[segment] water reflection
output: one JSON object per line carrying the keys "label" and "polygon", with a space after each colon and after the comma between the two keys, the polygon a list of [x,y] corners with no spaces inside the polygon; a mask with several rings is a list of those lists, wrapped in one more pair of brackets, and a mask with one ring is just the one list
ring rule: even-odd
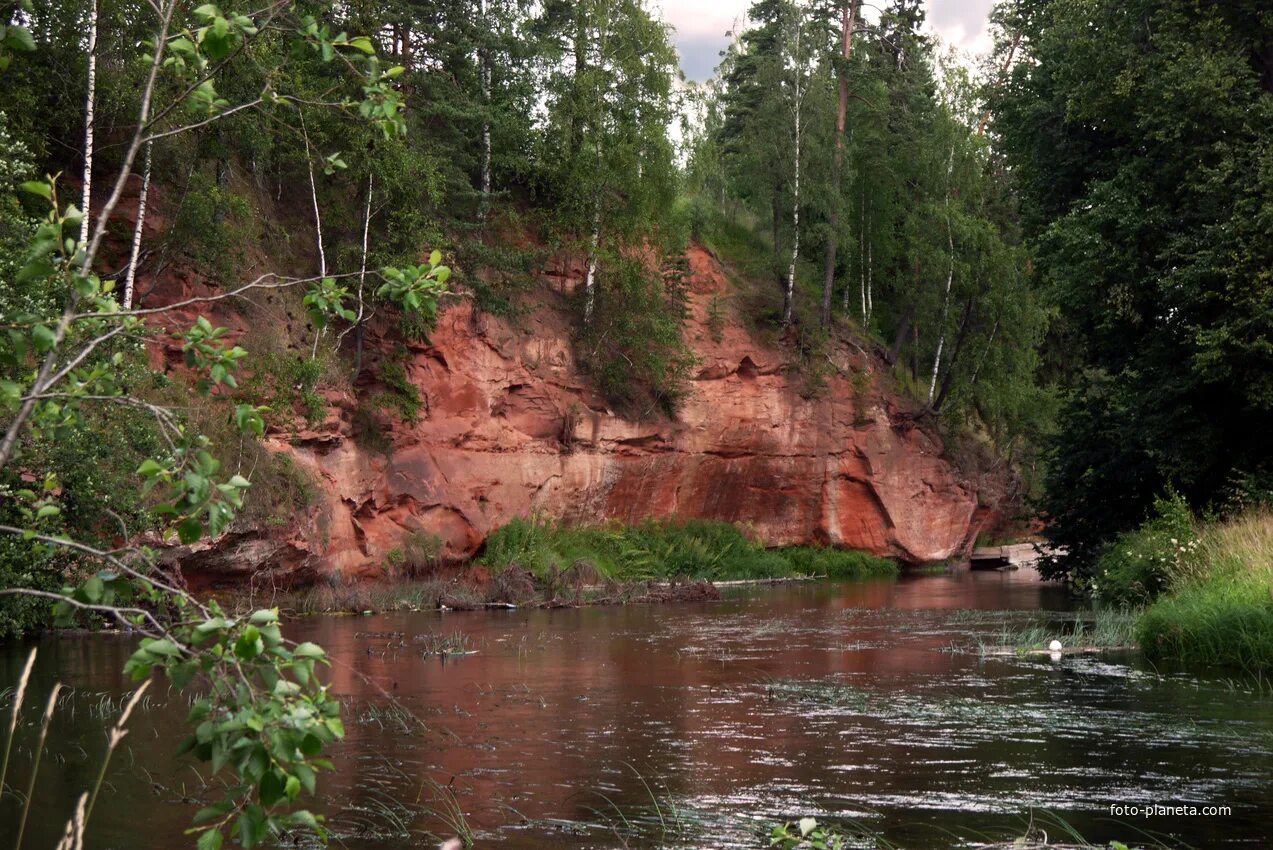
{"label": "water reflection", "polygon": [[[1110,803],[1182,802],[1233,807],[1227,818],[1157,818],[1134,826],[1175,833],[1197,846],[1262,846],[1269,836],[1262,816],[1273,802],[1273,721],[1267,700],[1182,675],[1162,676],[1129,659],[991,660],[963,650],[971,638],[1067,608],[1065,595],[1022,572],[908,577],[898,581],[754,591],[709,604],[310,619],[289,625],[289,636],[322,643],[337,660],[331,679],[348,704],[349,741],[339,749],[325,807],[341,843],[350,848],[424,846],[423,831],[443,831],[435,783],[451,790],[485,847],[619,847],[621,837],[597,824],[609,818],[622,834],[649,827],[633,844],[763,846],[755,831],[764,820],[810,813],[857,817],[904,847],[948,847],[952,836],[1016,828],[1029,805],[1056,810],[1093,840],[1137,836],[1106,817]],[[119,638],[43,640],[36,693],[47,692],[55,670],[78,689],[58,716],[38,788],[31,846],[52,846],[57,828],[99,762],[109,707],[101,698],[126,688],[118,674],[130,646]],[[107,805],[95,813],[94,847],[179,846],[192,809],[211,794],[190,764],[171,755],[185,709],[157,704],[136,718],[128,749],[113,765]],[[459,631],[477,653],[456,659],[424,655],[418,634]],[[0,655],[0,684],[15,680],[22,652],[12,647]],[[426,729],[388,708],[381,687],[426,723]],[[0,812],[0,833],[15,814],[11,799]],[[145,822],[146,842],[137,842],[137,822]]]}

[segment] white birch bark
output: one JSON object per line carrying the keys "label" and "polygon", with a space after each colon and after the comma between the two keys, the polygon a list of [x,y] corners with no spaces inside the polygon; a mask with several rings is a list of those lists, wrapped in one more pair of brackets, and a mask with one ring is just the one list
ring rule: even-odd
{"label": "white birch bark", "polygon": [[151,177],[153,142],[146,143],[142,185],[140,189],[136,221],[133,234],[130,258],[126,273],[123,300],[124,309],[131,309],[133,301],[136,271],[139,258],[147,209],[148,193]]}
{"label": "white birch bark", "polygon": [[800,56],[801,18],[802,11],[798,4],[794,4],[797,16],[795,39],[795,54],[793,58],[794,78],[794,149],[793,200],[793,233],[792,250],[789,264],[784,297],[784,324],[789,325],[792,321],[796,267],[799,255],[800,235],[799,225],[800,213],[801,120],[802,72]]}
{"label": "white birch bark", "polygon": [[98,32],[98,4],[94,1],[91,11],[88,46],[88,69],[85,105],[85,145],[81,210],[83,214],[80,227],[79,240],[82,246],[87,243],[89,234],[94,145],[96,62],[96,51]]}
{"label": "white birch bark", "polygon": [[[601,221],[601,211],[600,194],[599,190],[594,193],[593,212],[585,281],[585,299],[584,324],[590,324],[592,319],[595,305],[596,275]],[[599,135],[596,141],[598,174],[600,174],[601,162],[601,141]]]}
{"label": "white birch bark", "polygon": [[861,296],[861,305],[862,325],[865,330],[869,319],[868,310],[866,275],[864,195],[860,206],[859,229],[859,277]]}
{"label": "white birch bark", "polygon": [[945,201],[946,221],[946,226],[948,238],[949,268],[944,294],[939,331],[938,344],[935,353],[928,396],[928,404],[932,404],[936,390],[936,386],[944,345],[950,293],[952,286],[955,261],[950,213],[951,180],[953,172],[953,155],[954,151],[952,146],[948,159],[947,178],[947,189]]}
{"label": "white birch bark", "polygon": [[[479,213],[479,219],[484,221],[488,215],[491,189],[492,146],[490,116],[492,72],[489,51],[489,47],[484,46],[480,51],[480,80],[484,111],[482,130],[482,142],[483,148],[481,172],[481,199]],[[488,32],[487,17],[487,0],[480,0],[480,17],[483,26]]]}
{"label": "white birch bark", "polygon": [[[320,262],[320,278],[327,278],[327,268],[324,245],[321,214],[318,199],[310,145],[302,112],[301,121],[305,145],[307,165],[316,229],[316,239]],[[312,360],[316,357],[318,343],[324,332],[320,329],[316,329],[311,356]]]}

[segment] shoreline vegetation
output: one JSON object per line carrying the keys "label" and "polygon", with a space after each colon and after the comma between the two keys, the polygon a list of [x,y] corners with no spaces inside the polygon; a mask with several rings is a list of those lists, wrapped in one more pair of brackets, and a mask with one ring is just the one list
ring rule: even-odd
{"label": "shoreline vegetation", "polygon": [[1182,497],[1169,493],[1156,501],[1153,515],[1139,527],[1116,538],[1101,551],[1090,574],[1071,577],[1070,586],[1093,601],[1094,610],[1075,618],[1072,624],[1036,625],[1012,632],[1007,630],[977,644],[982,655],[1049,655],[1051,639],[1062,641],[1061,655],[1137,649],[1152,661],[1237,669],[1260,676],[1273,669],[1273,510],[1263,504],[1230,511],[1228,516],[1196,517]]}
{"label": "shoreline vegetation", "polygon": [[855,580],[898,576],[898,562],[861,551],[809,546],[768,548],[731,523],[695,520],[677,522],[648,519],[634,525],[615,523],[580,525],[536,518],[515,520],[491,533],[483,552],[467,570],[455,575],[425,575],[428,565],[414,576],[398,575],[402,559],[390,559],[382,578],[348,584],[329,582],[281,595],[276,602],[282,609],[302,614],[404,610],[466,610],[490,607],[553,607],[719,599],[721,587],[817,580]]}

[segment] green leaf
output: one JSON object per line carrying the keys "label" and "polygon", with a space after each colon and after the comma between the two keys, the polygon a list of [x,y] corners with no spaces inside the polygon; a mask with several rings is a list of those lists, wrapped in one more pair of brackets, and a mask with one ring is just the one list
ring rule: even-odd
{"label": "green leaf", "polygon": [[136,474],[149,478],[163,471],[162,465],[153,459],[147,459],[136,469]]}
{"label": "green leaf", "polygon": [[312,642],[303,642],[296,647],[293,651],[294,656],[298,658],[323,659],[327,656],[322,647]]}
{"label": "green leaf", "polygon": [[55,343],[55,334],[50,329],[43,325],[36,325],[32,331],[37,351],[42,354],[51,349]]}
{"label": "green leaf", "polygon": [[188,545],[198,541],[203,534],[203,524],[196,518],[190,516],[177,525],[177,532],[181,543]]}
{"label": "green leaf", "polygon": [[239,837],[243,847],[249,850],[258,844],[265,838],[267,831],[267,821],[263,810],[259,805],[251,804],[245,810],[238,820],[239,832]]}
{"label": "green leaf", "polygon": [[47,200],[51,200],[52,196],[52,190],[48,183],[41,181],[28,181],[21,184],[20,188],[24,191],[37,195]]}
{"label": "green leaf", "polygon": [[217,829],[209,829],[200,836],[197,842],[197,850],[219,850],[222,846],[223,840],[222,833]]}
{"label": "green leaf", "polygon": [[42,519],[51,516],[55,516],[61,513],[61,509],[55,505],[43,505],[37,512],[37,519]]}
{"label": "green leaf", "polygon": [[82,586],[83,593],[88,602],[95,605],[101,601],[105,588],[103,581],[98,576],[94,576],[86,580]]}
{"label": "green leaf", "polygon": [[244,630],[236,642],[234,649],[236,656],[246,660],[256,657],[262,652],[264,648],[259,631],[256,627],[249,625]]}

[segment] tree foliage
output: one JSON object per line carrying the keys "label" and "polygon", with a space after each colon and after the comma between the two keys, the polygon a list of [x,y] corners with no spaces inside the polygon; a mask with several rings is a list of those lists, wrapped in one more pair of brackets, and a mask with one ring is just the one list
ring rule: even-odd
{"label": "tree foliage", "polygon": [[1269,130],[1273,107],[1273,21],[1260,3],[1018,1],[1000,4],[997,14],[1005,33],[1022,32],[1025,55],[994,100],[994,131],[1013,170],[1039,276],[1062,317],[1044,354],[1068,390],[1052,446],[1047,501],[1054,539],[1072,553],[1064,568],[1089,569],[1101,544],[1142,521],[1156,496],[1171,484],[1197,508],[1215,502],[1234,478],[1269,476],[1267,435],[1273,428],[1273,289],[1270,285],[1271,154]]}

